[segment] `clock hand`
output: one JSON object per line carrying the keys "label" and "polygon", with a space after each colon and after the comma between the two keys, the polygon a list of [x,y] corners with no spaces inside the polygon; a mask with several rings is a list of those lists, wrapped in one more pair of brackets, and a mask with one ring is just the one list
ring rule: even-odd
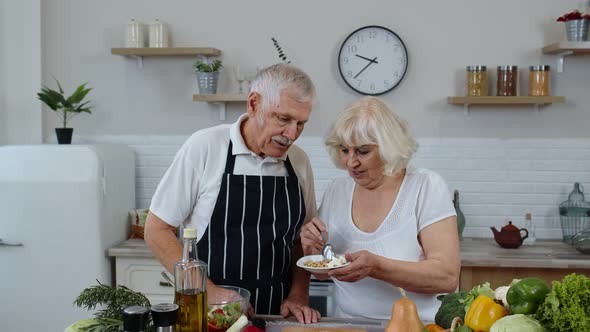
{"label": "clock hand", "polygon": [[379,63],[373,59],[370,59],[366,57],[356,54],[354,55],[360,58],[364,59],[371,62],[372,63]]}
{"label": "clock hand", "polygon": [[358,73],[353,77],[355,79],[365,70],[372,64],[375,63],[377,63],[376,59],[378,58],[376,56],[375,58],[370,61],[372,62],[370,62]]}

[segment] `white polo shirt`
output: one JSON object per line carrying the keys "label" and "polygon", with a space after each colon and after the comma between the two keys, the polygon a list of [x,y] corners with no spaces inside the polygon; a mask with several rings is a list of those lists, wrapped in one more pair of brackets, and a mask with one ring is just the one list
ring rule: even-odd
{"label": "white polo shirt", "polygon": [[150,211],[170,225],[196,228],[198,239],[202,237],[211,218],[216,201],[218,196],[225,167],[229,140],[233,142],[232,153],[236,156],[233,174],[245,175],[286,176],[287,172],[284,162],[288,156],[295,172],[302,190],[306,209],[306,221],[317,215],[312,170],[308,157],[303,150],[293,144],[286,154],[280,158],[268,157],[262,158],[249,150],[245,144],[240,132],[240,123],[249,117],[245,113],[234,123],[230,125],[226,124],[200,130],[194,133],[183,145],[177,153],[171,165],[161,180],[151,201]]}

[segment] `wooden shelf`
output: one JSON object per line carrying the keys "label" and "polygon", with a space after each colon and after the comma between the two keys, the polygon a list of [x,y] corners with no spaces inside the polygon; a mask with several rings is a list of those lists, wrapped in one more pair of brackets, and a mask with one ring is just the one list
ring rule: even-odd
{"label": "wooden shelf", "polygon": [[193,94],[193,101],[202,102],[206,102],[211,103],[218,104],[220,108],[219,111],[219,120],[226,120],[226,103],[231,102],[246,102],[248,94]]}
{"label": "wooden shelf", "polygon": [[565,103],[565,97],[561,96],[543,96],[539,97],[529,96],[483,96],[479,97],[463,96],[451,96],[447,98],[449,104],[458,105],[463,105],[465,115],[469,115],[469,107],[472,105],[489,105],[493,106],[512,105],[533,105],[535,110],[538,113],[540,105],[546,105],[554,103]]}
{"label": "wooden shelf", "polygon": [[247,94],[193,94],[193,101],[210,102],[214,103],[237,102],[245,102],[247,99]]}
{"label": "wooden shelf", "polygon": [[131,56],[199,56],[197,55],[206,56],[219,56],[221,53],[221,51],[214,48],[202,47],[193,48],[174,47],[170,48],[112,48],[110,52],[114,55]]}
{"label": "wooden shelf", "polygon": [[569,41],[562,41],[560,42],[551,44],[543,47],[542,52],[545,54],[549,54],[558,55],[557,66],[557,72],[563,72],[564,68],[564,56],[582,55],[586,55],[590,54],[590,41],[579,42]]}
{"label": "wooden shelf", "polygon": [[577,54],[590,54],[590,41],[579,42],[565,41],[554,43],[543,47],[542,52],[545,54],[559,54],[564,53]]}
{"label": "wooden shelf", "polygon": [[483,96],[479,97],[461,96],[452,96],[448,98],[448,103],[456,105],[545,105],[555,103],[565,103],[565,97],[561,96],[544,96],[540,97],[528,96]]}
{"label": "wooden shelf", "polygon": [[110,54],[133,57],[137,59],[138,68],[143,68],[143,57],[166,56],[219,56],[222,52],[216,48],[200,47],[193,48],[187,47],[171,47],[167,48],[112,48]]}

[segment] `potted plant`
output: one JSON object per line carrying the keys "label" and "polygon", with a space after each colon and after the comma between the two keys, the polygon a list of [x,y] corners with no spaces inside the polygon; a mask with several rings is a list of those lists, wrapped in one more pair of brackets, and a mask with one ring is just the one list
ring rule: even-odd
{"label": "potted plant", "polygon": [[219,71],[223,66],[221,60],[217,59],[211,62],[206,62],[199,59],[194,62],[193,67],[196,73],[199,89],[200,94],[214,94],[217,92],[217,88],[219,75]]}
{"label": "potted plant", "polygon": [[590,14],[584,14],[577,10],[561,15],[557,20],[559,22],[564,22],[566,26],[566,33],[568,41],[584,41],[588,40],[588,32],[590,25]]}
{"label": "potted plant", "polygon": [[57,79],[55,79],[58,87],[58,91],[49,88],[45,86],[41,89],[41,92],[37,93],[38,98],[50,108],[57,113],[61,119],[63,124],[63,128],[55,128],[57,139],[59,144],[70,144],[73,132],[73,128],[67,128],[68,121],[72,119],[74,116],[83,112],[87,113],[91,113],[91,106],[88,105],[89,101],[83,101],[92,88],[86,88],[86,83],[80,85],[76,89],[70,96],[65,97],[64,92],[61,85]]}

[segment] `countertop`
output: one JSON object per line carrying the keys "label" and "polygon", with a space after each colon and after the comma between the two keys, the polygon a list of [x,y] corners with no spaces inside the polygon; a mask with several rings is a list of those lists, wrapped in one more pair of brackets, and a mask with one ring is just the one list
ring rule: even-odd
{"label": "countertop", "polygon": [[[564,269],[573,268],[590,269],[590,255],[582,254],[569,245],[559,240],[537,240],[534,245],[523,245],[516,249],[502,249],[492,238],[465,238],[461,243],[461,251],[462,267],[493,267],[546,268]],[[155,257],[142,239],[130,239],[108,250],[108,256],[115,257],[121,257],[150,258]]]}

